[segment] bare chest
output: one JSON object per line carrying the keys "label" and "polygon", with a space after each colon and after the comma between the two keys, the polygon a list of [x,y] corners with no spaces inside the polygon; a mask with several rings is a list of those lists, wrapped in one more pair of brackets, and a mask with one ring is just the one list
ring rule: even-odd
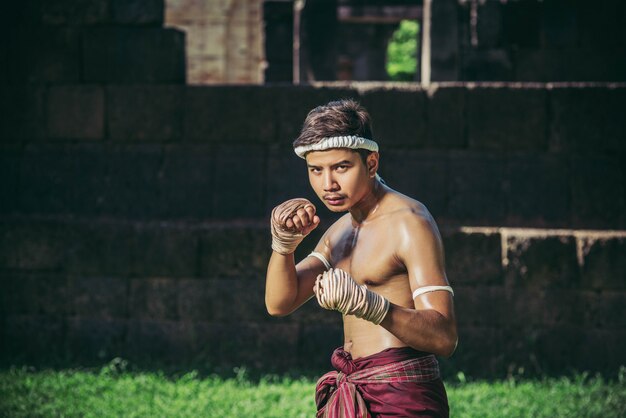
{"label": "bare chest", "polygon": [[396,244],[391,229],[382,225],[346,228],[334,239],[331,256],[333,266],[347,271],[360,284],[366,284],[370,286],[380,286],[385,284],[393,277],[403,273],[405,269],[396,256]]}

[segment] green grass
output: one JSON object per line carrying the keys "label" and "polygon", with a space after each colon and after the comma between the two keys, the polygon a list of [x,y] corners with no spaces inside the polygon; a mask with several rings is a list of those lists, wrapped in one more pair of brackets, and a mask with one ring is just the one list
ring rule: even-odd
{"label": "green grass", "polygon": [[[112,416],[143,417],[163,416],[168,417],[314,417],[314,381],[309,379],[266,377],[253,381],[240,371],[236,376],[229,378],[215,376],[201,377],[195,372],[176,377],[167,376],[162,373],[127,372],[113,364],[95,372],[75,370],[55,371],[50,370],[34,371],[24,368],[13,368],[0,371],[0,416],[19,417],[23,416],[106,417]],[[582,374],[572,378],[550,378],[535,380],[484,382],[486,381],[448,383],[452,417],[626,417],[626,373],[623,369],[615,382]]]}

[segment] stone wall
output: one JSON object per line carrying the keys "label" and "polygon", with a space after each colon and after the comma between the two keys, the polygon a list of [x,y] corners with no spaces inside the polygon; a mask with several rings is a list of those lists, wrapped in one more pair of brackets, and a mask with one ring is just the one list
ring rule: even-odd
{"label": "stone wall", "polygon": [[[269,255],[268,213],[275,204],[294,196],[312,198],[303,163],[289,147],[309,109],[333,99],[353,96],[372,112],[376,137],[381,143],[381,173],[389,185],[426,203],[443,230],[449,278],[456,291],[456,306],[461,340],[457,354],[443,363],[447,375],[459,371],[493,377],[521,371],[559,373],[573,369],[616,372],[626,345],[621,307],[626,299],[624,120],[625,87],[620,84],[446,84],[424,92],[414,85],[367,85],[192,87],[184,85],[184,44],[181,32],[162,28],[162,2],[68,1],[11,3],[14,25],[2,29],[11,42],[1,45],[10,60],[1,68],[0,125],[0,364],[101,364],[118,355],[140,364],[227,370],[236,365],[280,371],[298,368],[320,373],[328,368],[328,355],[341,341],[340,317],[311,303],[290,317],[278,319],[267,315],[263,302],[264,271]],[[334,217],[320,207],[323,224],[299,250],[298,257],[304,256]]]}

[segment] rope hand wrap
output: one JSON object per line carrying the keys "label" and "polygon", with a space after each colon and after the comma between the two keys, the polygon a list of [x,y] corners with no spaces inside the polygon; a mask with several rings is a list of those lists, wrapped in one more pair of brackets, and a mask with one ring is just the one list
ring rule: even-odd
{"label": "rope hand wrap", "polygon": [[312,203],[306,199],[302,198],[296,198],[287,201],[274,208],[271,215],[271,219],[272,249],[276,252],[283,255],[293,253],[305,236],[299,232],[295,226],[291,228],[286,227],[286,221],[296,215],[298,210],[307,206],[314,207]]}
{"label": "rope hand wrap", "polygon": [[316,297],[320,306],[329,310],[336,310],[340,312],[344,315],[353,315],[371,322],[377,325],[381,323],[388,312],[389,306],[389,301],[382,296],[367,289],[366,285],[358,285],[348,273],[340,269],[330,269],[317,277],[316,286]]}

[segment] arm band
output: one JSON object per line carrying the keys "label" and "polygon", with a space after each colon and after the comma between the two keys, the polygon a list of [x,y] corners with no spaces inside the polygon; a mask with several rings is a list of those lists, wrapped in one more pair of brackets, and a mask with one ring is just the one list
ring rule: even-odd
{"label": "arm band", "polygon": [[308,255],[311,256],[312,256],[318,259],[323,263],[327,270],[331,268],[332,267],[330,263],[325,257],[322,253],[318,252],[313,252]]}
{"label": "arm band", "polygon": [[450,292],[454,297],[454,292],[452,288],[449,286],[424,286],[426,287],[422,287],[415,290],[412,295],[413,299],[423,294],[436,291],[446,291]]}

